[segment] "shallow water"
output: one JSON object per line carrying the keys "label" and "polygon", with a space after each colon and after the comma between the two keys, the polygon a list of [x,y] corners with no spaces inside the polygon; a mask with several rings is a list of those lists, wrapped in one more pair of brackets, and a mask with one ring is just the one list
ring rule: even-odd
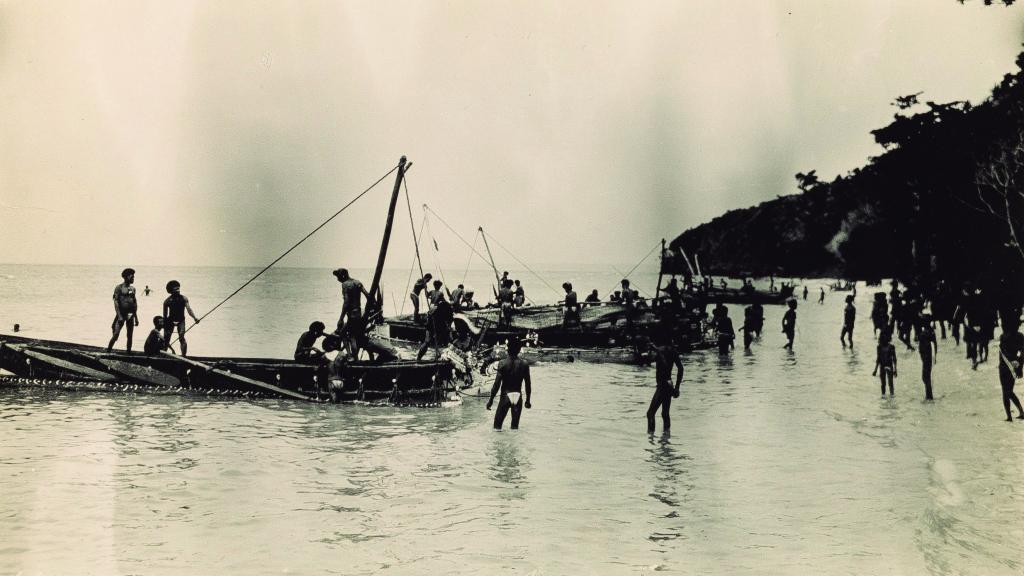
{"label": "shallow water", "polygon": [[[559,364],[534,366],[534,407],[524,412],[521,430],[495,432],[481,399],[433,409],[326,406],[280,401],[214,400],[190,397],[0,389],[0,573],[47,574],[283,573],[396,574],[447,573],[597,574],[700,573],[763,574],[1021,574],[1024,570],[1023,422],[1004,423],[994,364],[973,372],[951,340],[940,340],[934,403],[924,403],[917,354],[902,350],[895,399],[879,398],[868,318],[868,293],[861,288],[856,349],[840,348],[841,297],[829,292],[824,306],[801,301],[795,352],[782,350],[781,307],[766,307],[766,335],[751,349],[722,357],[712,351],[687,355],[682,396],[672,404],[673,434],[646,435],[644,413],[653,390],[653,369],[607,365]],[[336,285],[326,270],[274,270],[259,290],[244,293],[188,335],[193,353],[287,356],[304,325],[318,316],[330,325],[337,302]],[[20,321],[30,335],[103,344],[110,319],[110,296],[117,269],[0,266],[0,327]],[[139,269],[139,286],[177,277],[200,314],[244,280],[249,269]],[[611,288],[614,275],[576,273],[577,281]],[[157,314],[161,298],[156,293],[143,301],[142,316]],[[385,274],[401,294],[405,271]],[[549,273],[554,286],[568,273]],[[655,277],[641,276],[649,292]]]}

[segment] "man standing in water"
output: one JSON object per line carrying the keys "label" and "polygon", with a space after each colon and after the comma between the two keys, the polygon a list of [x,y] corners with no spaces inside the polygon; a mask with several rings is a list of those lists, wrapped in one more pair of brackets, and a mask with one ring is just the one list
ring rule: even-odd
{"label": "man standing in water", "polygon": [[127,343],[126,348],[127,352],[131,353],[134,326],[138,326],[136,290],[133,285],[135,272],[132,268],[125,268],[121,274],[124,282],[114,287],[113,298],[115,309],[115,317],[112,324],[112,337],[108,343],[107,352],[111,351],[119,336],[122,327],[126,327]]}
{"label": "man standing in water", "polygon": [[925,386],[926,400],[933,400],[931,372],[932,374],[932,367],[937,361],[937,342],[935,333],[932,324],[932,316],[925,314],[920,316],[920,326],[919,333],[918,348],[922,364],[922,380]]}
{"label": "man standing in water", "polygon": [[[651,345],[651,349],[655,356],[656,372],[656,389],[646,414],[649,434],[653,434],[655,430],[655,417],[660,406],[663,424],[663,432],[669,432],[671,427],[670,410],[672,398],[679,398],[679,391],[684,371],[682,362],[668,332],[663,329],[657,334],[658,342]],[[671,378],[673,367],[677,368],[674,388],[671,382]]]}
{"label": "man standing in water", "polygon": [[853,331],[856,315],[856,309],[853,303],[854,299],[854,295],[847,295],[845,299],[846,303],[844,310],[844,319],[841,334],[841,341],[844,348],[846,347],[846,337],[849,336],[849,344],[852,349],[853,345]]}
{"label": "man standing in water", "polygon": [[1004,317],[1003,332],[999,341],[999,377],[1002,390],[1002,399],[1006,416],[1006,421],[1012,421],[1011,402],[1018,408],[1018,419],[1024,419],[1024,409],[1014,391],[1016,379],[1022,377],[1022,361],[1024,361],[1024,337],[1019,330],[1019,311],[1014,311],[1011,317]]}
{"label": "man standing in water", "polygon": [[522,388],[525,382],[525,405],[527,409],[531,408],[531,385],[529,364],[518,356],[523,345],[517,338],[511,338],[508,343],[508,357],[498,364],[495,380],[486,407],[489,411],[492,407],[494,398],[500,391],[501,396],[497,410],[494,416],[493,427],[497,430],[501,429],[505,418],[510,410],[512,414],[511,429],[518,430],[519,422],[523,407]]}
{"label": "man standing in water", "polygon": [[787,344],[784,345],[784,348],[792,350],[795,333],[796,313],[797,304],[796,300],[791,298],[787,303],[789,309],[787,311],[783,316],[782,325],[782,332],[787,336]]}
{"label": "man standing in water", "polygon": [[819,304],[823,304],[825,298],[825,294],[823,286],[819,288],[820,292],[818,302]]}

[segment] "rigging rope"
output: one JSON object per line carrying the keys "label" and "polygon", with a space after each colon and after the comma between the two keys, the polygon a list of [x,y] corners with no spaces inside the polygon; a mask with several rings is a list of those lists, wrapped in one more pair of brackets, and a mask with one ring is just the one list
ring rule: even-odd
{"label": "rigging rope", "polygon": [[[648,259],[661,244],[660,239],[655,245],[636,265],[631,268],[627,274],[623,276],[623,279],[628,279],[631,274],[645,261]],[[613,284],[612,291],[615,287]]]}
{"label": "rigging rope", "polygon": [[550,289],[555,293],[557,297],[562,295],[556,290],[545,280],[517,257],[508,249],[492,236],[483,231],[482,234],[485,234],[500,247],[504,250],[518,263],[537,278]]}
{"label": "rigging rope", "polygon": [[416,258],[416,262],[419,266],[420,278],[424,275],[419,249],[418,241],[413,219],[410,197],[407,183],[409,178],[403,178],[403,183],[405,190],[405,196],[407,201],[407,205],[414,243]]}
{"label": "rigging rope", "polygon": [[429,219],[426,219],[426,225],[428,234],[432,240],[434,261],[435,265],[437,268],[446,292],[448,292],[450,298],[450,290],[447,282],[444,276],[444,273],[439,261],[439,248],[430,226]]}
{"label": "rigging rope", "polygon": [[[408,275],[405,293],[411,296],[410,285],[411,287],[411,279],[413,274],[415,263],[410,265],[410,270]],[[422,238],[423,227],[426,222],[426,214],[424,213],[423,219],[421,223],[419,234]],[[404,314],[404,305],[407,300],[403,295],[403,302],[399,314]],[[420,266],[421,274],[420,278],[423,278],[422,267]]]}
{"label": "rigging rope", "polygon": [[[398,164],[390,170],[367,188],[356,196],[331,216],[257,273],[219,303],[199,318],[195,323],[188,327],[181,334],[182,336],[197,325],[221,306],[264,273],[300,245],[330,222],[398,169]],[[178,341],[181,335],[176,340],[168,345],[172,345]]]}
{"label": "rigging rope", "polygon": [[479,237],[480,232],[479,231],[475,235],[473,244],[471,248],[471,251],[467,260],[467,264],[462,279],[462,283],[465,284],[465,280],[468,274],[468,271],[471,264],[473,253],[475,250],[476,243]]}
{"label": "rigging rope", "polygon": [[428,211],[436,217],[440,221],[461,241],[467,246],[471,248],[472,253],[477,255],[484,262],[490,267],[491,265],[489,259],[485,258],[480,252],[475,249],[475,244],[471,245],[438,214],[426,204],[423,205],[425,211]]}

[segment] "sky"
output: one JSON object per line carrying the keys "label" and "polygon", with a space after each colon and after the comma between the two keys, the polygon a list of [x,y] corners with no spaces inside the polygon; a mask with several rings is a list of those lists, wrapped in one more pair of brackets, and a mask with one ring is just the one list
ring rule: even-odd
{"label": "sky", "polygon": [[[403,154],[414,164],[407,181],[417,228],[427,205],[472,244],[477,227],[530,266],[634,264],[660,242],[723,213],[796,192],[794,173],[815,169],[824,180],[848,172],[880,152],[869,132],[892,121],[894,97],[923,91],[922,100],[982,100],[1013,65],[1024,41],[1024,1],[1008,8],[951,0],[579,2],[368,2],[0,1],[0,263],[156,265],[262,265],[268,263],[394,166]],[[371,267],[376,260],[393,181],[390,177],[282,261],[287,266]],[[436,238],[441,265],[464,267],[469,250],[432,215],[425,229],[424,259]],[[415,253],[404,196],[396,216],[388,266],[409,266]],[[511,256],[492,243],[499,269],[511,266]]]}

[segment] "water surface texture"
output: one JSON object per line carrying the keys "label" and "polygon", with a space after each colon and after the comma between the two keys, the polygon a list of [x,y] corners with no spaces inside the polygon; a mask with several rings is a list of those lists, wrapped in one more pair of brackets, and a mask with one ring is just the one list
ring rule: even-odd
{"label": "water surface texture", "polygon": [[[781,307],[766,307],[766,334],[751,349],[720,357],[716,350],[686,355],[682,396],[672,404],[673,433],[647,436],[644,413],[653,390],[653,368],[562,363],[534,366],[534,408],[524,412],[521,430],[494,432],[482,399],[431,409],[320,405],[284,401],[73,392],[0,388],[0,573],[25,574],[330,574],[705,574],[1021,574],[1024,570],[1024,422],[1004,423],[995,367],[991,362],[973,372],[951,340],[940,340],[934,402],[924,403],[919,358],[901,347],[895,399],[879,398],[867,291],[861,286],[855,349],[840,347],[841,295],[827,292],[824,306],[816,304],[817,282],[812,282],[811,300],[800,302],[795,352],[782,350]],[[337,285],[326,270],[274,270],[188,335],[193,353],[287,357],[299,333],[315,318],[332,324],[340,302]],[[19,321],[28,335],[104,345],[113,313],[110,295],[120,272],[116,268],[0,266],[0,332]],[[162,283],[176,277],[200,314],[252,274],[252,269],[139,269],[138,285],[160,289],[141,301],[140,344],[163,297]],[[617,280],[615,273],[545,272],[553,287],[571,277],[582,295],[597,287],[604,296]],[[385,279],[399,304],[408,271],[387,271]],[[529,276],[522,277],[534,299],[552,302],[556,294]],[[489,289],[486,272],[472,273],[478,292]],[[642,288],[653,292],[654,274],[638,275]]]}

